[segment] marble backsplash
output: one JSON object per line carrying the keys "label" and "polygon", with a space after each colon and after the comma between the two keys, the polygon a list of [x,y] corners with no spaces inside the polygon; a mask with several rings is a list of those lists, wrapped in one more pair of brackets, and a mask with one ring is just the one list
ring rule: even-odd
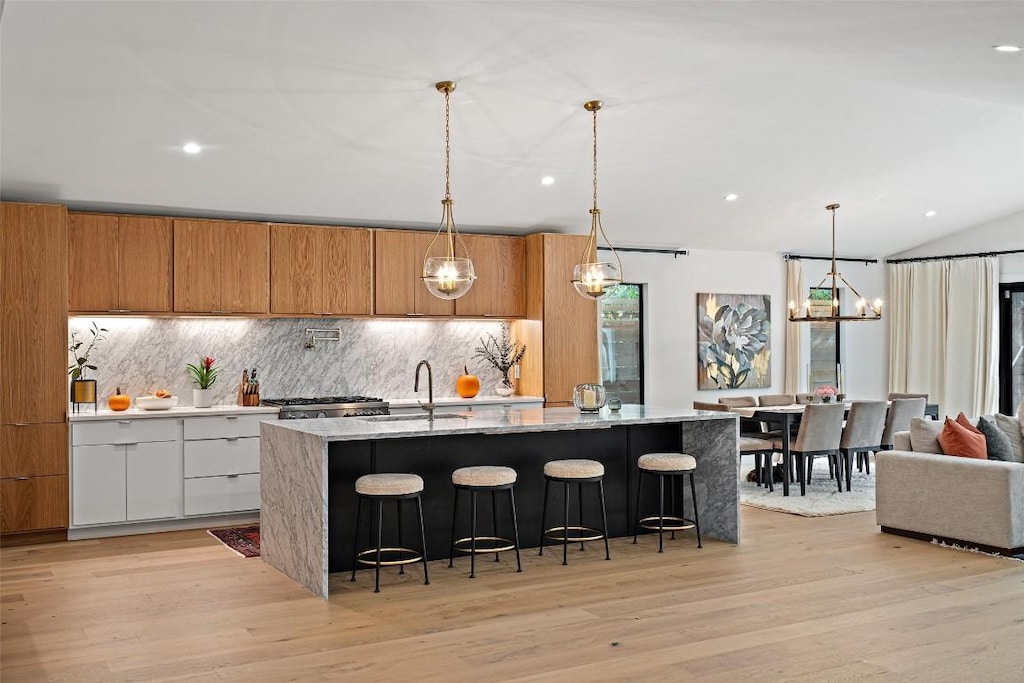
{"label": "marble backsplash", "polygon": [[[357,394],[383,397],[387,399],[426,397],[426,372],[418,395],[413,391],[415,367],[419,360],[427,358],[433,369],[435,398],[456,396],[455,383],[465,364],[481,378],[481,395],[490,395],[502,376],[482,359],[473,359],[474,349],[487,334],[500,335],[502,322],[484,321],[276,319],[211,318],[105,318],[75,317],[69,321],[69,334],[77,331],[79,339],[91,339],[88,329],[93,321],[108,330],[89,358],[97,368],[88,377],[97,380],[101,406],[117,386],[133,398],[163,388],[180,398],[179,405],[191,406],[193,385],[185,368],[186,363],[199,363],[203,356],[212,356],[222,371],[214,386],[214,404],[235,403],[242,370],[257,367],[262,398]],[[339,329],[341,341],[318,341],[315,348],[307,348],[306,328]]]}

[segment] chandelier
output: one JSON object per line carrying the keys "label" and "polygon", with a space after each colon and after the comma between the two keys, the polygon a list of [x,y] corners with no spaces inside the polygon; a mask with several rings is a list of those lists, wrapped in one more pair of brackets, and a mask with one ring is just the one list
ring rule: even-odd
{"label": "chandelier", "polygon": [[[868,301],[838,272],[836,263],[835,230],[835,214],[840,205],[835,202],[824,207],[832,213],[832,245],[831,270],[814,289],[823,290],[826,281],[831,280],[831,297],[830,301],[818,303],[807,299],[799,310],[795,301],[789,301],[789,322],[830,322],[853,321],[873,321],[880,320],[882,316],[882,300],[877,298],[869,307]],[[857,298],[855,315],[843,315],[840,308],[839,293],[839,282],[843,283]]]}
{"label": "chandelier", "polygon": [[[455,224],[452,211],[453,202],[450,187],[450,94],[457,88],[453,81],[443,81],[435,84],[435,88],[445,96],[445,193],[442,203],[443,210],[439,228],[425,251],[421,279],[429,292],[436,297],[447,300],[454,300],[466,294],[472,286],[476,278],[474,268],[464,241]],[[436,241],[443,236],[445,243],[445,256],[431,256],[431,251]],[[456,256],[457,252],[461,252],[465,256]]]}
{"label": "chandelier", "polygon": [[[603,230],[597,198],[597,112],[602,108],[602,102],[594,100],[584,104],[584,108],[593,114],[593,206],[590,212],[592,217],[590,234],[579,263],[574,266],[572,282],[577,292],[588,299],[601,298],[609,287],[622,283],[622,270],[620,258],[609,242]],[[615,258],[615,262],[597,262],[598,232]]]}

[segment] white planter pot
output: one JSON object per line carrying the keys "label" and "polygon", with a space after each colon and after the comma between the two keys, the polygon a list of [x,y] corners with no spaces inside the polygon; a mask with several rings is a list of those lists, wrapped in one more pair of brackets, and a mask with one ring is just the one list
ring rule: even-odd
{"label": "white planter pot", "polygon": [[499,382],[495,387],[495,391],[496,395],[504,397],[513,395],[515,391],[514,386],[510,387],[505,385],[504,382]]}
{"label": "white planter pot", "polygon": [[208,408],[212,406],[213,396],[212,389],[193,389],[193,406],[196,408]]}

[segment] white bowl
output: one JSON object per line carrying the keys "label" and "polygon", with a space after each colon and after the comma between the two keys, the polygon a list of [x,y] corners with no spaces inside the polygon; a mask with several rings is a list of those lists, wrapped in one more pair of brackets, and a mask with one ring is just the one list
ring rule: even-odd
{"label": "white bowl", "polygon": [[174,407],[178,404],[178,397],[174,396],[160,398],[152,396],[140,396],[135,398],[135,403],[137,407],[146,410],[165,410]]}

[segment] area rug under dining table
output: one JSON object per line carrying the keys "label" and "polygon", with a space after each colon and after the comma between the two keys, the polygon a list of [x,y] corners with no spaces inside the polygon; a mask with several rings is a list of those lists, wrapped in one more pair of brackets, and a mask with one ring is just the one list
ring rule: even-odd
{"label": "area rug under dining table", "polygon": [[844,491],[838,492],[835,480],[829,478],[824,463],[818,463],[819,467],[807,488],[805,496],[799,495],[799,485],[791,486],[791,496],[783,497],[781,481],[774,484],[775,492],[769,493],[767,487],[760,487],[754,482],[748,482],[744,477],[740,483],[740,501],[742,505],[808,517],[829,516],[875,510],[875,484],[874,475],[869,475],[855,470],[852,475],[852,492]]}

